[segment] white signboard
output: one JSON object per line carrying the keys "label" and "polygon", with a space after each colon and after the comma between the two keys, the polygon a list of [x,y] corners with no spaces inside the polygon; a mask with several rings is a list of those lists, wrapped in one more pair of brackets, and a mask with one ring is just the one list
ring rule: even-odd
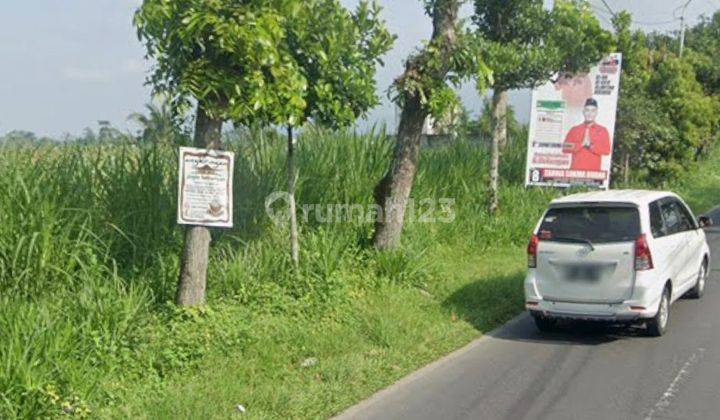
{"label": "white signboard", "polygon": [[533,91],[527,157],[526,185],[569,187],[573,185],[592,186],[605,189],[609,186],[613,144],[621,66],[621,54],[615,53],[605,58],[588,72],[570,76],[559,76],[558,81],[546,83]]}
{"label": "white signboard", "polygon": [[178,224],[198,225],[214,227],[233,227],[233,176],[234,154],[230,152],[181,147],[179,157],[178,208]]}

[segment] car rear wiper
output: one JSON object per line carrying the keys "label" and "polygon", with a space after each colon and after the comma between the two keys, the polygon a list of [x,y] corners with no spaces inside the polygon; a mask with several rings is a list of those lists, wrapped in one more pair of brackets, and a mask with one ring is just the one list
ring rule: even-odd
{"label": "car rear wiper", "polygon": [[590,240],[589,240],[581,238],[567,237],[555,237],[551,240],[573,242],[584,243],[588,245],[592,251],[596,250],[593,244]]}

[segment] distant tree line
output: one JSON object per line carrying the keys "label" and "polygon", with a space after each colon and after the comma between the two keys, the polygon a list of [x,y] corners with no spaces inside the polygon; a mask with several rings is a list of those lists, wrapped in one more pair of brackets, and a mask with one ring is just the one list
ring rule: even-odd
{"label": "distant tree line", "polygon": [[115,127],[108,120],[98,120],[96,128],[87,127],[79,134],[65,134],[59,137],[40,136],[31,131],[21,130],[14,130],[0,136],[0,146],[13,146],[36,147],[49,145],[72,144],[90,145],[97,144],[150,144],[175,146],[186,145],[190,143],[190,131],[184,118],[173,113],[167,101],[159,98],[145,106],[145,112],[134,112],[126,118],[137,128],[134,132],[130,131],[123,131]]}
{"label": "distant tree line", "polygon": [[689,164],[703,156],[717,139],[720,126],[720,12],[716,12],[712,17],[702,17],[699,23],[687,31],[685,49],[680,56],[680,45],[678,37],[657,33],[648,34],[630,29],[632,18],[627,12],[621,12],[613,18],[617,50],[623,53],[623,65],[616,130],[613,170],[618,179],[626,182],[632,179],[643,180],[658,184],[686,170]]}

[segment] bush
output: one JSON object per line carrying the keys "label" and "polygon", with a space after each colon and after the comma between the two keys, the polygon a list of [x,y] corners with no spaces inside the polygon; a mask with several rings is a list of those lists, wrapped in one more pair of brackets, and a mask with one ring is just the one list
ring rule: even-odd
{"label": "bush", "polygon": [[[166,379],[195,368],[210,355],[237,352],[272,332],[250,330],[250,321],[269,312],[299,319],[353,319],[342,312],[356,305],[357,298],[371,289],[427,288],[444,280],[436,274],[445,254],[467,255],[496,247],[523,246],[532,227],[550,199],[561,191],[523,188],[525,137],[512,139],[503,157],[500,213],[493,217],[488,214],[486,195],[488,152],[482,143],[460,140],[444,147],[423,150],[413,198],[434,216],[454,216],[446,223],[426,223],[419,216],[407,222],[400,250],[380,253],[367,247],[373,228],[372,220],[357,218],[326,225],[311,217],[301,223],[301,264],[296,270],[289,260],[287,226],[273,224],[265,214],[264,201],[269,192],[285,190],[284,140],[271,132],[253,138],[237,132],[229,146],[236,152],[235,229],[214,231],[208,284],[209,304],[204,309],[181,310],[168,303],[174,296],[183,230],[175,225],[176,151],[160,145],[70,145],[0,148],[0,343],[0,418],[52,416],[64,413],[79,416],[91,415],[97,407],[115,404],[140,383],[159,390]],[[299,204],[372,204],[372,189],[388,164],[392,142],[383,134],[326,133],[310,130],[301,138],[298,156],[300,174],[298,194]],[[676,184],[682,192],[695,192],[690,201],[714,196],[691,182]],[[451,199],[446,206],[427,204],[443,198]]]}

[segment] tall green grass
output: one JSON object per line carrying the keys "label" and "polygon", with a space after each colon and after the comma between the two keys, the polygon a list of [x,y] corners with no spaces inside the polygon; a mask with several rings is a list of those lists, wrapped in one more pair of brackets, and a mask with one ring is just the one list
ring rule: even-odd
{"label": "tall green grass", "polygon": [[[0,149],[0,418],[33,418],[71,414],[82,417],[121,402],[139,383],[159,387],[171,378],[191,370],[208,357],[241,350],[255,342],[272,341],[271,331],[249,331],[252,319],[263,314],[285,314],[295,320],[343,320],[345,308],[356,307],[358,297],[372,291],[422,289],[442,283],[443,255],[467,255],[496,247],[520,247],[548,201],[562,192],[522,187],[525,155],[524,142],[515,138],[503,155],[500,214],[492,216],[487,211],[488,152],[484,143],[463,141],[423,151],[413,198],[417,204],[426,199],[452,198],[454,219],[451,223],[423,223],[417,219],[408,221],[400,250],[378,253],[367,246],[374,225],[358,220],[326,225],[313,219],[301,225],[301,266],[294,271],[287,252],[287,227],[273,224],[265,214],[264,202],[269,193],[286,189],[284,139],[270,131],[256,136],[234,135],[228,147],[235,152],[235,228],[214,231],[208,284],[209,304],[206,308],[181,310],[168,303],[174,294],[183,232],[175,223],[177,150],[151,145],[86,146],[66,144],[36,148],[9,147]],[[300,204],[372,204],[372,189],[388,165],[393,141],[381,132],[364,135],[309,130],[301,137],[297,155],[300,173],[297,196]],[[706,198],[719,187],[697,176],[677,183],[703,206],[710,205]],[[474,301],[470,289],[453,298],[455,302]],[[715,169],[720,159],[716,152],[709,159]],[[379,325],[388,320],[372,318]]]}

